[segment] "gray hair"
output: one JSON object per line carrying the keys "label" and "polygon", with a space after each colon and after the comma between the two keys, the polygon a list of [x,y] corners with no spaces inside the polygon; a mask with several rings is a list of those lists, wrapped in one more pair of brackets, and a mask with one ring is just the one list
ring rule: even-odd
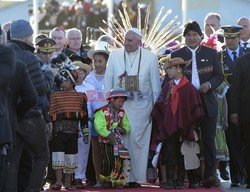
{"label": "gray hair", "polygon": [[75,28],[71,28],[67,30],[66,31],[66,38],[68,39],[70,33],[73,32],[77,32],[81,34],[81,38],[82,37],[82,33],[79,29]]}
{"label": "gray hair", "polygon": [[248,17],[244,16],[244,17],[239,18],[237,22],[237,24],[242,20],[247,20],[248,22],[249,23],[250,23],[250,19]]}
{"label": "gray hair", "polygon": [[56,27],[52,29],[49,33],[49,37],[51,38],[52,37],[52,33],[55,31],[62,31],[64,33],[64,37],[66,37],[66,33],[65,30],[59,27]]}

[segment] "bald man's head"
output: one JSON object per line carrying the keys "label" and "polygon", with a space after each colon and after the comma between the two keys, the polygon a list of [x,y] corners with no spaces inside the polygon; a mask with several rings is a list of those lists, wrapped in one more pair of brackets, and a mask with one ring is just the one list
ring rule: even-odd
{"label": "bald man's head", "polygon": [[250,19],[247,17],[241,17],[237,22],[237,24],[243,27],[242,31],[241,29],[240,38],[241,40],[246,41],[250,39]]}
{"label": "bald man's head", "polygon": [[217,31],[220,27],[220,21],[221,19],[219,14],[215,13],[208,13],[205,18],[204,21],[204,25],[205,35],[208,37],[214,33],[214,31]]}

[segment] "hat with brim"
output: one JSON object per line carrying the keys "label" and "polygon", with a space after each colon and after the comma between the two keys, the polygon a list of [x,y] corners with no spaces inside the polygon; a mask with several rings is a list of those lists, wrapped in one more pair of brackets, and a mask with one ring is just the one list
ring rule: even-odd
{"label": "hat with brim", "polygon": [[39,42],[43,39],[45,39],[49,37],[45,34],[38,34],[35,38],[35,45],[39,44],[37,43]]}
{"label": "hat with brim", "polygon": [[128,97],[128,96],[126,92],[127,91],[121,90],[111,90],[108,95],[106,99],[109,101],[111,98],[116,98],[114,97],[122,98],[120,97],[125,98],[125,101]]}
{"label": "hat with brim", "polygon": [[99,53],[104,53],[108,55],[109,55],[109,44],[107,42],[103,41],[98,41],[97,43],[96,41],[95,47],[93,51],[89,51],[87,55],[88,55],[89,58],[93,60],[94,54]]}
{"label": "hat with brim", "polygon": [[221,26],[221,27],[224,31],[224,37],[227,38],[227,37],[232,38],[239,36],[240,32],[243,28],[242,26],[236,25],[224,25],[226,26]]}
{"label": "hat with brim", "polygon": [[183,65],[188,66],[191,62],[191,60],[184,61],[182,58],[178,57],[171,59],[165,62],[167,63],[164,64],[164,68],[166,69],[173,66]]}
{"label": "hat with brim", "polygon": [[70,65],[72,66],[69,67],[60,69],[59,74],[65,78],[65,80],[68,79],[70,79],[74,85],[75,85],[78,78],[78,76],[75,66]]}
{"label": "hat with brim", "polygon": [[49,38],[46,38],[42,39],[38,42],[36,43],[37,49],[37,51],[41,52],[50,53],[54,52],[56,43],[53,39]]}
{"label": "hat with brim", "polygon": [[73,65],[77,67],[77,69],[79,69],[84,70],[86,74],[89,74],[91,70],[91,69],[90,65],[83,63],[79,61],[76,61],[72,62]]}

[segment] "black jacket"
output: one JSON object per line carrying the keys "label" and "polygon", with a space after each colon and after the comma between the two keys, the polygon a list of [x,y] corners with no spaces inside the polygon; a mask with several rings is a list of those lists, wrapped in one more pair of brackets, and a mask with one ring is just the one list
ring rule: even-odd
{"label": "black jacket", "polygon": [[46,95],[50,90],[50,88],[46,86],[46,83],[44,75],[41,70],[41,67],[39,58],[33,54],[33,53],[35,49],[31,46],[23,42],[16,40],[11,40],[9,45],[16,50],[16,59],[21,61],[26,64],[27,70],[28,70],[28,74],[34,86],[39,97],[38,104],[26,113],[26,116],[41,116],[42,114],[41,109],[43,108],[44,104],[44,97],[46,97]]}
{"label": "black jacket", "polygon": [[238,58],[234,72],[233,78],[232,79],[230,100],[231,110],[231,114],[235,113],[239,114],[239,121],[242,123],[250,123],[250,94],[250,53],[248,53]]}
{"label": "black jacket", "polygon": [[41,70],[41,67],[39,58],[33,54],[35,49],[31,46],[23,42],[15,40],[11,40],[9,44],[10,46],[14,48],[16,52],[16,56],[17,60],[19,60],[25,63],[27,67],[30,78],[34,85],[39,96],[45,95],[48,91],[48,89],[46,86],[46,84],[45,79]]}
{"label": "black jacket", "polygon": [[[200,83],[201,84],[208,82],[211,84],[211,88],[207,93],[203,94],[201,92],[201,97],[203,102],[204,110],[205,110],[208,117],[213,117],[217,116],[218,110],[218,108],[215,96],[214,91],[223,81],[223,76],[221,68],[221,66],[218,55],[214,49],[203,46],[199,46],[199,47],[196,52],[197,69],[198,71]],[[171,58],[180,57],[185,60],[189,60],[192,59],[192,54],[190,50],[186,46],[172,53],[171,54]],[[185,74],[187,78],[188,78],[190,82],[192,78],[192,64],[190,64],[190,65],[186,67]]]}
{"label": "black jacket", "polygon": [[70,58],[72,55],[76,55],[76,53],[75,53],[66,47],[63,47],[65,48],[61,51]]}
{"label": "black jacket", "polygon": [[[10,120],[11,125],[13,133],[15,133],[15,126],[16,128],[17,119],[20,119],[24,117],[27,111],[31,109],[38,102],[38,98],[37,93],[28,75],[27,69],[25,64],[24,63],[20,61],[16,61],[16,68],[15,73],[12,79],[10,86],[9,104]],[[15,140],[15,134],[13,134],[14,142]]]}
{"label": "black jacket", "polygon": [[3,46],[0,46],[0,146],[6,144],[12,143],[13,141],[12,133],[11,128],[10,121],[9,116],[10,118],[9,109],[8,97],[9,91],[9,85],[13,76],[14,75],[16,62],[15,61],[15,54],[13,50],[11,48]]}
{"label": "black jacket", "polygon": [[[73,52],[75,54],[71,54],[69,57],[72,62],[75,61],[80,61],[87,64],[89,64],[93,61],[88,57],[88,54],[87,56],[88,51],[84,49],[84,48],[81,44],[80,52],[80,56]],[[68,46],[68,45],[65,47],[71,51]]]}

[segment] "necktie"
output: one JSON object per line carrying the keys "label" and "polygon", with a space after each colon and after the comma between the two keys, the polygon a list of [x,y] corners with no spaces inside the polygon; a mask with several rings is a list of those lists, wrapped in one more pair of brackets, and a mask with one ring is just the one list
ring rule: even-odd
{"label": "necktie", "polygon": [[234,64],[236,62],[237,58],[237,54],[234,50],[232,53],[233,54],[233,58]]}
{"label": "necktie", "polygon": [[200,84],[198,72],[196,58],[196,53],[194,52],[192,52],[192,73],[191,82],[194,86],[197,90],[198,89],[200,88]]}
{"label": "necktie", "polygon": [[248,42],[244,42],[243,44],[245,49],[247,48]]}

